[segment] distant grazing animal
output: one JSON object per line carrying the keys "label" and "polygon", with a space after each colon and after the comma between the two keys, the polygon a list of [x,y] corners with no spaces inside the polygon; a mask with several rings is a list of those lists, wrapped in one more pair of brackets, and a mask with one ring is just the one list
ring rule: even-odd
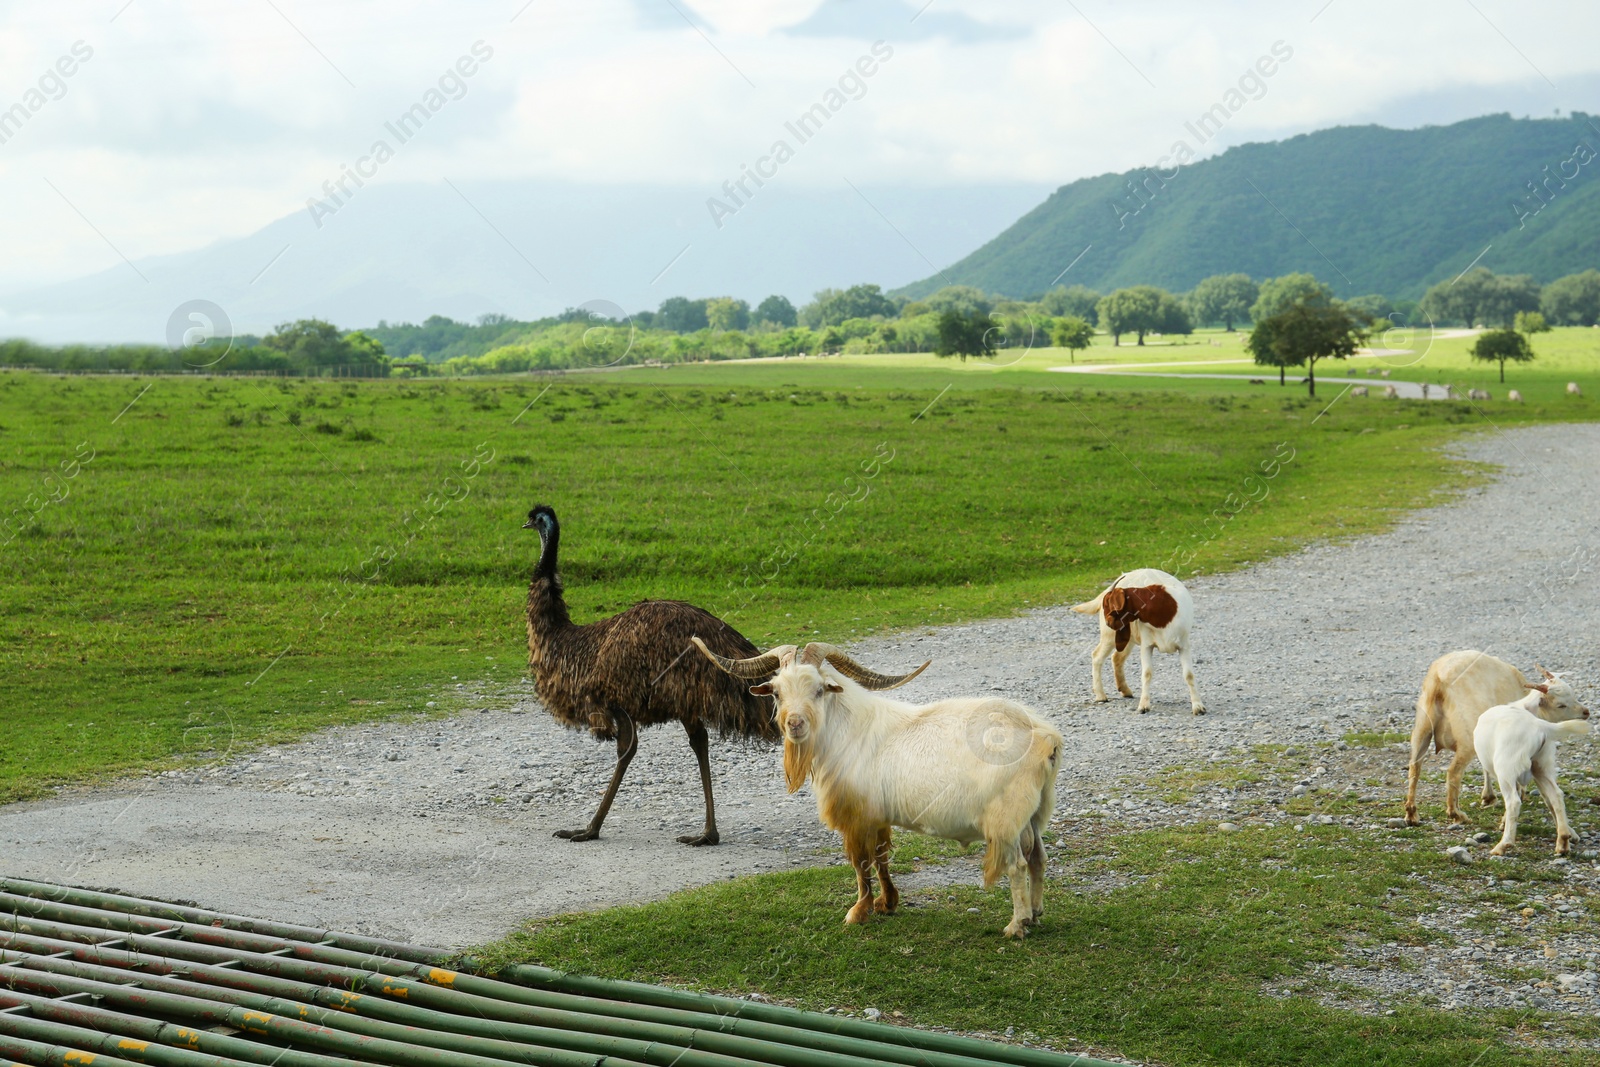
{"label": "distant grazing animal", "polygon": [[538,697],[558,722],[571,728],[588,729],[598,739],[617,741],[617,759],[613,776],[595,815],[583,829],[557,831],[555,836],[581,842],[597,838],[636,748],[639,728],[671,721],[682,723],[698,762],[705,807],[704,832],[677,838],[689,846],[718,844],[708,752],[708,727],[722,734],[776,743],[781,736],[764,702],[693,653],[691,639],[697,637],[724,654],[740,658],[756,655],[756,647],[728,625],[700,608],[680,601],[645,600],[615,616],[582,626],[571,623],[557,569],[560,529],[555,511],[541,504],[532,510],[524,528],[538,531],[542,550],[530,584],[527,608],[529,657]]}
{"label": "distant grazing animal", "polygon": [[1380,376],[1385,379],[1389,378],[1391,373],[1389,369],[1382,369],[1380,372]]}
{"label": "distant grazing animal", "polygon": [[1393,385],[1385,386],[1384,395],[1385,399],[1394,399],[1398,398],[1399,394],[1397,387]]}
{"label": "distant grazing animal", "polygon": [[1523,400],[1522,394],[1517,390],[1513,389],[1508,391],[1507,396],[1507,400],[1511,402],[1522,402]]}
{"label": "distant grazing animal", "polygon": [[[1451,822],[1467,822],[1458,804],[1462,775],[1475,754],[1473,736],[1479,717],[1490,707],[1519,700],[1535,687],[1517,668],[1494,656],[1472,649],[1442,655],[1429,666],[1420,692],[1412,737],[1405,810],[1408,824],[1418,823],[1416,799],[1422,764],[1431,741],[1436,751],[1454,752],[1446,773],[1446,813]],[[1579,703],[1570,685],[1541,666],[1540,670],[1546,680],[1537,713],[1548,721],[1588,718],[1590,710]],[[1486,774],[1481,798],[1484,805],[1493,804],[1494,797]]]}
{"label": "distant grazing animal", "polygon": [[1075,613],[1100,615],[1100,638],[1091,660],[1091,676],[1094,699],[1104,702],[1108,699],[1102,683],[1102,665],[1109,654],[1113,657],[1114,679],[1122,696],[1133,696],[1124,678],[1124,664],[1136,643],[1141,656],[1141,691],[1137,710],[1142,713],[1150,710],[1150,684],[1153,670],[1151,649],[1178,654],[1191,698],[1193,715],[1204,714],[1205,708],[1198,693],[1191,659],[1190,638],[1194,617],[1192,601],[1186,587],[1173,576],[1157,569],[1144,568],[1125,573],[1095,599],[1071,607]]}
{"label": "distant grazing animal", "polygon": [[1249,380],[1249,384],[1256,385],[1261,385],[1265,384],[1265,380],[1260,378],[1253,378]]}
{"label": "distant grazing animal", "polygon": [[[1009,876],[1014,913],[1003,934],[1021,939],[1042,914],[1045,862],[1043,835],[1053,812],[1056,779],[1063,742],[1061,733],[1023,705],[1002,698],[948,699],[917,707],[875,694],[908,682],[929,665],[900,676],[878,675],[829,644],[812,642],[796,655],[795,645],[783,646],[744,661],[718,656],[698,642],[708,658],[737,678],[772,678],[750,691],[775,697],[784,739],[784,771],[791,794],[811,777],[822,822],[842,835],[845,852],[856,871],[858,898],[845,917],[846,924],[867,922],[873,911],[894,913],[900,897],[890,878],[891,831],[894,826],[967,844],[985,840],[984,886],[992,886],[1003,873]],[[871,880],[875,868],[883,891],[875,902]]]}
{"label": "distant grazing animal", "polygon": [[1366,386],[1354,386],[1350,391],[1352,397],[1368,397],[1368,390]]}
{"label": "distant grazing animal", "polygon": [[1429,383],[1422,383],[1420,387],[1422,399],[1430,399],[1430,387]]}
{"label": "distant grazing animal", "polygon": [[1569,396],[1581,396],[1581,390],[1577,382],[1569,382],[1566,386],[1566,391]]}
{"label": "distant grazing animal", "polygon": [[1488,391],[1474,388],[1469,390],[1468,399],[1474,401],[1487,401],[1492,399],[1491,395]]}
{"label": "distant grazing animal", "polygon": [[1523,788],[1531,781],[1536,783],[1556,825],[1556,856],[1568,855],[1573,834],[1567,819],[1563,795],[1557,781],[1557,739],[1588,734],[1591,724],[1581,719],[1549,723],[1535,714],[1548,686],[1536,685],[1522,700],[1490,708],[1481,715],[1474,732],[1474,744],[1486,775],[1493,773],[1505,802],[1504,829],[1501,841],[1490,851],[1492,855],[1504,855],[1516,840]]}

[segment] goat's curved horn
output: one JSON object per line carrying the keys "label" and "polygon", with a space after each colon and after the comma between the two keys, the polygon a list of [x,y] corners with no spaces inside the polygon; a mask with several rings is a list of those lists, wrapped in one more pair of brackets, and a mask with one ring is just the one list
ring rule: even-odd
{"label": "goat's curved horn", "polygon": [[819,642],[810,642],[801,654],[801,662],[819,664],[824,660],[841,673],[870,690],[878,691],[896,688],[914,679],[931,664],[931,659],[909,673],[893,676],[880,674],[862,666],[845,653],[830,644]]}
{"label": "goat's curved horn", "polygon": [[785,658],[794,654],[797,646],[791,645],[777,646],[758,656],[746,659],[734,659],[721,656],[711,651],[697,635],[690,639],[707,658],[728,674],[741,678],[767,678],[780,669]]}

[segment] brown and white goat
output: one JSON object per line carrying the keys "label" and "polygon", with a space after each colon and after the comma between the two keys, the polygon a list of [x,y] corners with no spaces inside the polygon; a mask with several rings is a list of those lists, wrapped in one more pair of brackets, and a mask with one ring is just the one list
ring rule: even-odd
{"label": "brown and white goat", "polygon": [[1112,655],[1116,686],[1123,696],[1133,696],[1124,677],[1124,664],[1136,643],[1141,657],[1141,691],[1137,711],[1150,711],[1150,685],[1153,669],[1151,650],[1178,654],[1191,698],[1193,715],[1204,714],[1205,708],[1198,692],[1191,659],[1190,636],[1194,618],[1192,599],[1182,582],[1166,572],[1146,567],[1125,573],[1097,598],[1071,607],[1075,613],[1100,615],[1100,637],[1091,659],[1092,690],[1096,701],[1108,700],[1102,680],[1104,659]]}
{"label": "brown and white goat", "polygon": [[[1479,719],[1488,708],[1521,700],[1532,689],[1541,688],[1536,714],[1550,722],[1589,718],[1589,709],[1582,705],[1570,685],[1543,667],[1539,667],[1546,681],[1538,688],[1514,666],[1494,656],[1472,649],[1442,655],[1429,666],[1419,697],[1412,738],[1405,809],[1407,823],[1417,824],[1417,792],[1422,765],[1431,741],[1436,751],[1453,751],[1453,757],[1446,771],[1446,813],[1451,822],[1467,822],[1458,804],[1463,772],[1476,755],[1474,732]],[[1481,799],[1485,807],[1495,801],[1486,767]]]}
{"label": "brown and white goat", "polygon": [[[736,677],[771,680],[752,687],[750,692],[775,697],[777,722],[784,735],[784,771],[789,792],[796,792],[809,777],[815,790],[821,822],[841,834],[846,854],[855,869],[859,896],[845,917],[846,924],[866,922],[874,910],[892,914],[900,897],[890,877],[891,834],[893,826],[967,844],[985,840],[984,887],[990,887],[1004,874],[1009,876],[1014,913],[1004,935],[1021,938],[1043,912],[1045,856],[1043,834],[1053,811],[1062,735],[1028,708],[1001,698],[949,699],[918,707],[875,694],[914,679],[928,664],[902,676],[883,676],[867,669],[831,645],[781,646],[755,658],[735,660],[716,655],[696,640],[708,658]],[[874,900],[871,874],[875,868],[883,892]]]}

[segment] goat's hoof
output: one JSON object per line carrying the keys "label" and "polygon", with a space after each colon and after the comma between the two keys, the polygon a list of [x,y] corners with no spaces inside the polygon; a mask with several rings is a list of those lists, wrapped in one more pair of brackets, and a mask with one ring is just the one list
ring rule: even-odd
{"label": "goat's hoof", "polygon": [[1044,913],[1043,906],[1033,909],[1032,916],[1032,922],[1037,923]]}
{"label": "goat's hoof", "polygon": [[557,830],[551,836],[576,842],[594,840],[599,837],[599,831],[587,827],[579,830]]}
{"label": "goat's hoof", "polygon": [[871,907],[858,904],[848,911],[844,920],[845,925],[866,924],[871,914]]}
{"label": "goat's hoof", "polygon": [[1147,713],[1151,711],[1151,707],[1148,705],[1141,705],[1136,709],[1139,714],[1143,714]]}
{"label": "goat's hoof", "polygon": [[686,845],[698,847],[703,846],[713,846],[719,844],[720,838],[717,832],[713,831],[696,835],[682,835],[675,838],[678,842]]}
{"label": "goat's hoof", "polygon": [[1568,856],[1570,850],[1570,839],[1566,838],[1560,838],[1557,843],[1555,854],[1558,857]]}
{"label": "goat's hoof", "polygon": [[1206,714],[1206,708],[1202,705],[1196,705],[1192,707],[1192,714],[1197,716]]}
{"label": "goat's hoof", "polygon": [[1134,698],[1135,694],[1134,694],[1129,690],[1119,690],[1120,696],[1124,698]]}
{"label": "goat's hoof", "polygon": [[1094,702],[1108,702],[1109,698],[1105,693],[1095,694],[1093,698]]}
{"label": "goat's hoof", "polygon": [[1026,925],[1022,920],[1015,919],[1003,929],[1003,933],[1006,938],[1014,938],[1020,940],[1026,937],[1028,932]]}
{"label": "goat's hoof", "polygon": [[879,914],[892,915],[896,913],[898,908],[898,899],[890,900],[880,897],[874,903],[873,910]]}

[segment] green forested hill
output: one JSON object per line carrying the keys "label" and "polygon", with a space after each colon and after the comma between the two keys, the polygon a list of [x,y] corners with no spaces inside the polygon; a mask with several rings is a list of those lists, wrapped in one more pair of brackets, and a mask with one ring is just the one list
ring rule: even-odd
{"label": "green forested hill", "polygon": [[[1393,297],[1419,297],[1431,283],[1456,276],[1488,247],[1480,263],[1499,273],[1529,273],[1541,282],[1600,264],[1600,118],[1577,113],[1567,118],[1533,120],[1494,115],[1443,126],[1401,131],[1376,126],[1335,128],[1272,143],[1248,144],[1159,175],[1154,168],[1083,179],[1067,185],[969,257],[899,292],[917,298],[953,282],[1021,298],[1056,285],[1083,284],[1102,291],[1146,282],[1181,292],[1211,274],[1240,271],[1258,278],[1309,270],[1345,296],[1377,292]],[[1545,204],[1540,208],[1528,183],[1539,185]]]}

